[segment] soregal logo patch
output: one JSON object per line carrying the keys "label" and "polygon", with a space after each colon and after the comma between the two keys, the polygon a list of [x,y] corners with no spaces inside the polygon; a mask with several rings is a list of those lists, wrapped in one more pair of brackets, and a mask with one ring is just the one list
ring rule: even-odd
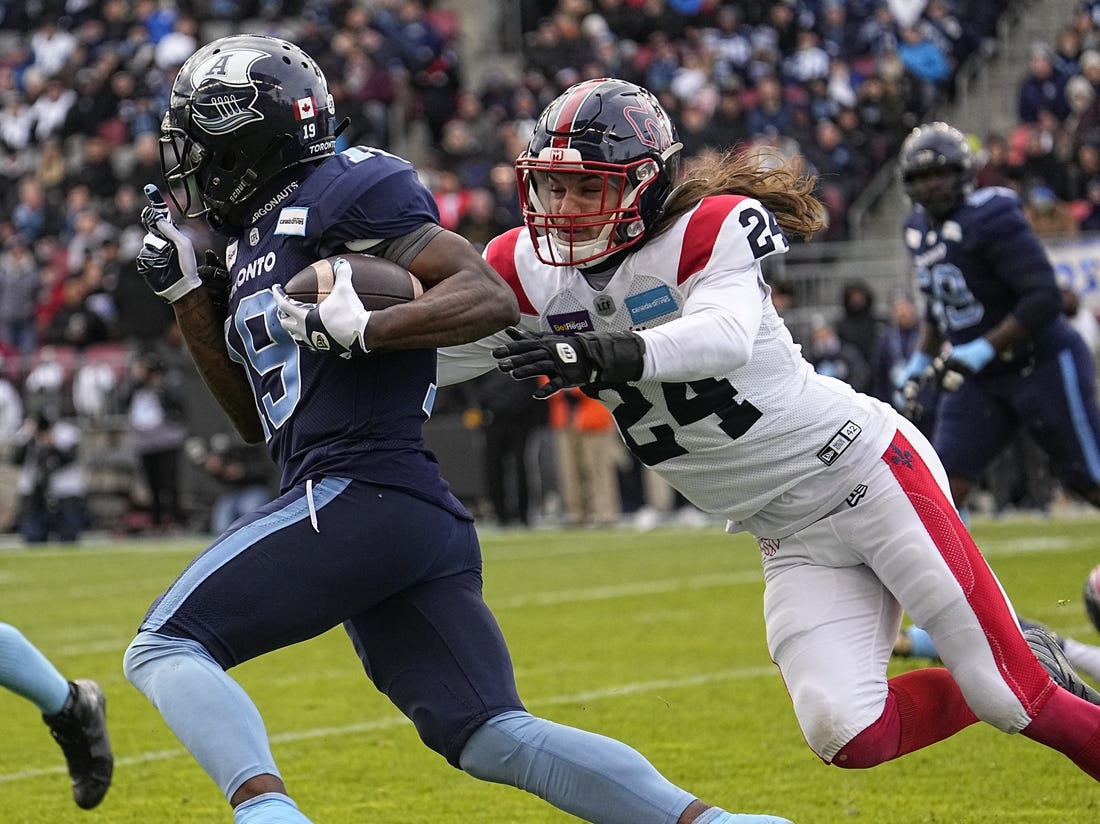
{"label": "soregal logo patch", "polygon": [[593,327],[589,314],[584,311],[548,315],[546,319],[552,333],[566,335],[573,335],[583,332],[592,331]]}

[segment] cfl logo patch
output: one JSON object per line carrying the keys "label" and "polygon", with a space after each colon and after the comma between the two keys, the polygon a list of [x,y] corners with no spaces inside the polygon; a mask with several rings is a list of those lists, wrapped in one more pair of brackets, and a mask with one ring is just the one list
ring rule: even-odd
{"label": "cfl logo patch", "polygon": [[319,331],[314,331],[311,336],[311,343],[313,348],[319,351],[328,351],[331,347],[328,339],[326,335]]}
{"label": "cfl logo patch", "polygon": [[556,343],[556,354],[560,362],[570,364],[577,363],[578,359],[575,349],[569,343]]}

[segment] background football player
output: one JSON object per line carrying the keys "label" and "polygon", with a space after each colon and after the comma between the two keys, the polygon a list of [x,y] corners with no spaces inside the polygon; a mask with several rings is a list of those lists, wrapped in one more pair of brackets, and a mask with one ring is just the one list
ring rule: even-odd
{"label": "background football player", "polygon": [[[904,223],[903,240],[912,257],[916,280],[925,300],[925,315],[918,344],[898,384],[909,395],[929,371],[952,382],[939,395],[932,441],[946,468],[954,501],[961,509],[980,474],[1024,427],[1050,458],[1052,469],[1066,489],[1100,507],[1100,414],[1097,410],[1093,362],[1086,344],[1064,316],[1062,297],[1045,250],[1028,223],[1016,193],[1004,187],[974,188],[975,161],[966,136],[946,123],[936,122],[915,128],[903,144],[899,160],[901,177],[914,207]],[[945,362],[932,365],[949,343]]]}

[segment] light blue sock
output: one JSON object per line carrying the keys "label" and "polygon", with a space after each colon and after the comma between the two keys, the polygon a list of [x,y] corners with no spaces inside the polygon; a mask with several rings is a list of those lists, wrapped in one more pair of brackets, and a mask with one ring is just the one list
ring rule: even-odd
{"label": "light blue sock", "polygon": [[14,627],[0,622],[0,684],[34,703],[43,715],[53,715],[61,711],[70,695],[69,683],[49,660]]}
{"label": "light blue sock", "polygon": [[711,808],[695,819],[691,824],[794,824],[787,819],[769,815],[737,814],[727,812],[718,808]]}
{"label": "light blue sock", "polygon": [[279,793],[265,793],[247,800],[234,809],[234,824],[311,824],[310,820],[299,811],[295,802],[286,795]]}
{"label": "light blue sock", "polygon": [[[516,711],[494,717],[475,732],[460,755],[460,765],[466,772],[480,779],[511,785],[532,793],[564,811],[594,824],[674,824],[695,796],[667,781],[642,755],[622,742]],[[714,808],[703,815],[714,824],[790,824],[787,820],[768,816],[736,816]]]}
{"label": "light blue sock", "polygon": [[241,687],[213,660],[202,646],[195,642],[142,631],[131,643],[124,656],[124,669],[127,677],[157,708],[169,727],[229,799],[247,779],[263,774],[280,777],[271,752],[263,722],[254,704]]}
{"label": "light blue sock", "polygon": [[938,660],[939,656],[936,650],[929,634],[919,627],[914,626],[909,628],[907,634],[911,642],[911,648],[910,655],[914,657],[920,657]]}

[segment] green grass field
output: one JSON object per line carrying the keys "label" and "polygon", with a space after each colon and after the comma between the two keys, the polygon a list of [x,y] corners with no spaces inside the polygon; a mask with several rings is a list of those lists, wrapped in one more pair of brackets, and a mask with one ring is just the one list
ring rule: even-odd
{"label": "green grass field", "polygon": [[[644,752],[671,780],[730,810],[780,813],[801,824],[930,824],[1079,822],[1100,819],[1099,788],[1062,756],[1025,739],[977,725],[932,748],[868,771],[846,771],[822,765],[803,743],[780,678],[766,655],[761,614],[762,582],[756,548],[745,536],[731,537],[716,528],[698,531],[590,531],[484,534],[487,595],[511,644],[521,693],[534,713],[623,739]],[[18,627],[70,677],[95,677],[108,693],[109,721],[117,759],[114,785],[101,807],[86,813],[73,806],[60,756],[32,704],[0,689],[0,714],[6,719],[0,747],[0,821],[10,824],[85,822],[228,822],[231,818],[219,792],[121,673],[121,656],[147,606],[202,545],[199,541],[127,542],[70,549],[0,551],[0,619]],[[435,824],[550,824],[575,820],[513,788],[483,784],[455,770],[420,744],[411,726],[367,683],[341,630],[247,664],[234,672],[263,711],[288,788],[317,824],[428,822]],[[1085,641],[1100,643],[1081,606],[1081,587],[1087,571],[1100,560],[1100,519],[978,522],[974,533],[1020,612]]]}

